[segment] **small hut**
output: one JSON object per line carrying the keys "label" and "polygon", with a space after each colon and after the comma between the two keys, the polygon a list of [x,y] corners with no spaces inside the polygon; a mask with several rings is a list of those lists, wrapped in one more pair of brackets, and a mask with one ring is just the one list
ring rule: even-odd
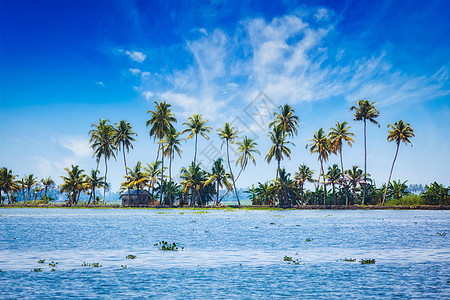
{"label": "small hut", "polygon": [[119,196],[122,200],[122,206],[125,207],[139,207],[146,206],[148,203],[150,199],[150,193],[146,190],[129,190],[131,191],[126,190]]}

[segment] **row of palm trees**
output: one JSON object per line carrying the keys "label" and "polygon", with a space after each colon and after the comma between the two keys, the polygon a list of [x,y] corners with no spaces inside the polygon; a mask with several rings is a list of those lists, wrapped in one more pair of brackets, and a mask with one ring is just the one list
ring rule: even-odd
{"label": "row of palm trees", "polygon": [[[186,140],[195,138],[194,158],[190,166],[181,170],[181,177],[184,181],[183,192],[189,192],[192,203],[196,197],[203,203],[201,191],[205,185],[216,172],[223,169],[222,160],[216,160],[214,170],[207,172],[197,164],[197,154],[198,134],[208,140],[212,128],[206,125],[208,120],[202,118],[202,115],[195,114],[182,124],[187,127],[179,133],[174,126],[177,120],[171,109],[171,105],[164,101],[156,102],[154,110],[147,111],[150,117],[146,123],[150,136],[158,145],[155,162],[147,165],[147,170],[142,172],[140,162],[133,170],[127,166],[126,155],[133,147],[135,134],[130,123],[123,120],[112,125],[109,120],[101,119],[98,124],[92,124],[90,132],[90,146],[94,151],[93,156],[97,161],[96,169],[91,171],[91,176],[85,175],[77,165],[67,170],[67,176],[62,176],[64,182],[60,189],[70,195],[70,203],[76,203],[82,191],[90,190],[90,198],[95,198],[95,189],[103,186],[103,204],[106,197],[108,162],[110,158],[116,158],[119,152],[123,153],[125,177],[122,187],[130,193],[130,189],[143,188],[147,182],[153,196],[157,193],[160,203],[173,204],[174,184],[172,174],[172,163],[177,155],[181,157],[181,143],[183,134],[188,134]],[[325,205],[327,185],[331,185],[334,192],[336,184],[344,187],[346,203],[349,203],[348,186],[352,181],[349,170],[343,172],[343,147],[346,143],[351,148],[354,136],[347,122],[339,122],[327,133],[321,128],[315,132],[306,147],[313,154],[317,154],[320,165],[318,179],[313,181],[308,179],[296,180],[301,188],[299,197],[303,197],[303,186],[306,181],[314,182],[317,191],[322,184]],[[264,159],[269,165],[273,159],[277,164],[275,182],[279,183],[278,205],[292,205],[292,197],[289,197],[288,180],[289,174],[280,165],[285,158],[291,158],[291,146],[295,146],[292,140],[298,134],[299,118],[292,107],[286,104],[273,113],[274,120],[268,125],[269,134],[272,144]],[[237,130],[226,122],[223,127],[216,130],[226,147],[228,172],[224,172],[217,184],[216,193],[223,183],[227,192],[233,189],[238,205],[241,204],[235,183],[251,160],[256,165],[255,155],[260,153],[254,140],[245,136],[241,141],[237,141]],[[364,121],[364,169],[355,183],[362,187],[362,204],[365,204],[366,188],[370,182],[367,165],[366,126],[367,121],[380,126],[375,119],[380,115],[373,102],[366,100],[360,100],[349,109],[354,112],[354,121]],[[397,147],[382,202],[384,202],[401,141],[407,145],[415,134],[409,124],[401,120],[389,126],[388,142],[395,141]],[[235,178],[230,160],[229,147],[236,142],[238,148],[237,152],[239,156],[235,164],[241,168]],[[339,154],[341,166],[333,165],[326,174],[323,166],[332,154]],[[103,158],[105,166],[105,177],[99,177],[99,163]],[[169,176],[165,176],[165,158],[169,159],[168,166]],[[230,188],[223,180],[230,179]],[[95,183],[87,184],[90,177]],[[221,202],[216,194],[216,203]],[[355,172],[360,169],[353,167]]]}

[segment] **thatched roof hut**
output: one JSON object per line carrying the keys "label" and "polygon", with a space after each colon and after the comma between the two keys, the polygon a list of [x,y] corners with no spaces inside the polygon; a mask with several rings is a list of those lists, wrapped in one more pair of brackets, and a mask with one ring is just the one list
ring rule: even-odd
{"label": "thatched roof hut", "polygon": [[119,196],[122,200],[122,206],[125,207],[140,207],[147,206],[150,200],[150,193],[146,190],[129,190],[131,191],[126,190]]}

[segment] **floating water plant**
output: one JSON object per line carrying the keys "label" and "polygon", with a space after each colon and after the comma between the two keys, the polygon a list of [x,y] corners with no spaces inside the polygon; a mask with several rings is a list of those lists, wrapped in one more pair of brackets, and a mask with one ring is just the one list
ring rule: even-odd
{"label": "floating water plant", "polygon": [[42,259],[37,261],[39,262],[37,263],[43,264],[44,263],[46,259]]}
{"label": "floating water plant", "polygon": [[375,264],[375,259],[361,259],[360,262],[362,264]]}
{"label": "floating water plant", "polygon": [[437,232],[437,235],[441,236],[445,236],[448,234],[446,232],[442,232],[441,234],[441,232]]}
{"label": "floating water plant", "polygon": [[51,261],[53,262],[49,263],[49,267],[56,267],[58,263],[58,262]]}
{"label": "floating water plant", "polygon": [[284,259],[282,260],[287,261],[292,261],[292,257],[284,256]]}
{"label": "floating water plant", "polygon": [[275,225],[275,223],[271,222],[272,223],[268,223],[271,225]]}
{"label": "floating water plant", "polygon": [[121,269],[127,269],[127,265],[121,265]]}
{"label": "floating water plant", "polygon": [[89,267],[87,266],[96,267],[101,267],[103,266],[98,263],[90,263],[82,262],[84,263],[80,266],[85,267]]}
{"label": "floating water plant", "polygon": [[31,271],[36,272],[42,272],[42,268],[35,268]]}
{"label": "floating water plant", "polygon": [[[159,247],[160,250],[167,251],[175,251],[179,249],[178,246],[178,244],[174,242],[175,243],[169,243],[165,241],[162,241],[158,243],[153,244],[155,245],[153,246]],[[183,249],[184,249],[184,247],[180,248]]]}
{"label": "floating water plant", "polygon": [[92,267],[101,267],[103,266],[98,263],[92,263]]}
{"label": "floating water plant", "polygon": [[310,238],[306,238],[305,242],[306,240],[306,242],[310,242],[314,239]]}
{"label": "floating water plant", "polygon": [[343,258],[345,259],[341,259],[341,261],[350,262],[354,262],[357,260],[353,258]]}
{"label": "floating water plant", "polygon": [[126,256],[126,259],[135,259],[136,257],[136,255],[134,255],[130,254]]}
{"label": "floating water plant", "polygon": [[296,259],[296,260],[291,257],[287,256],[284,256],[284,257],[283,261],[287,261],[289,265],[292,261],[293,264],[298,265],[300,264],[300,259]]}

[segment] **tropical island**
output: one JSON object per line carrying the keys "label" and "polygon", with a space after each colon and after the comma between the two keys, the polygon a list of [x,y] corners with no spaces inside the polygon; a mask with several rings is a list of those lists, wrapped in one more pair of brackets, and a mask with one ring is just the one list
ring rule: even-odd
{"label": "tropical island", "polygon": [[[226,147],[226,158],[218,157],[214,160],[211,170],[205,170],[197,160],[197,145],[199,136],[208,140],[213,131],[201,114],[194,114],[182,123],[184,129],[180,132],[174,128],[177,120],[168,102],[155,102],[155,109],[146,111],[149,117],[146,123],[150,136],[158,145],[155,161],[143,165],[139,160],[134,167],[127,166],[126,154],[132,150],[136,135],[129,122],[122,120],[112,125],[109,120],[100,119],[98,124],[92,124],[89,136],[97,167],[88,174],[76,164],[64,169],[68,174],[62,177],[64,183],[56,187],[53,179],[49,177],[39,180],[32,174],[25,176],[21,179],[5,166],[0,169],[0,205],[5,206],[108,207],[106,198],[108,167],[108,161],[123,153],[124,179],[121,185],[120,198],[128,199],[123,206],[148,207],[219,207],[228,193],[233,193],[237,208],[241,206],[242,195],[236,188],[236,182],[244,173],[249,162],[256,164],[255,156],[262,154],[255,140],[246,136],[239,139],[237,129],[228,123],[216,131]],[[273,113],[273,119],[268,125],[268,135],[272,143],[264,158],[269,165],[273,161],[277,166],[274,179],[254,184],[243,192],[245,198],[255,207],[304,208],[389,208],[397,206],[429,209],[431,205],[443,209],[450,209],[450,188],[436,182],[425,186],[420,193],[412,193],[408,190],[407,181],[391,180],[392,174],[401,144],[409,145],[415,134],[409,123],[400,120],[388,125],[387,141],[395,143],[395,151],[387,182],[377,187],[370,177],[367,168],[366,126],[371,123],[380,126],[376,118],[381,114],[372,101],[359,99],[351,109],[355,121],[362,121],[364,128],[364,171],[357,164],[345,170],[343,163],[343,151],[345,146],[352,146],[355,135],[346,121],[338,122],[327,132],[322,128],[316,131],[305,147],[320,161],[320,170],[316,172],[303,163],[294,174],[288,173],[282,166],[286,159],[291,159],[291,147],[295,147],[294,138],[298,133],[299,117],[289,104],[281,105]],[[194,139],[194,159],[174,176],[172,168],[172,160],[182,157],[181,141]],[[230,144],[237,144],[235,167],[230,162]],[[326,165],[331,155],[339,155],[340,164]],[[50,189],[56,198],[64,196],[64,203],[57,205],[50,202],[56,199],[47,193]],[[104,177],[99,173],[100,162],[104,163]],[[313,184],[314,190],[305,189],[306,183]],[[99,189],[103,189],[103,199],[98,195]],[[83,193],[88,201],[79,201]],[[175,177],[180,178],[180,182],[176,182]]]}

